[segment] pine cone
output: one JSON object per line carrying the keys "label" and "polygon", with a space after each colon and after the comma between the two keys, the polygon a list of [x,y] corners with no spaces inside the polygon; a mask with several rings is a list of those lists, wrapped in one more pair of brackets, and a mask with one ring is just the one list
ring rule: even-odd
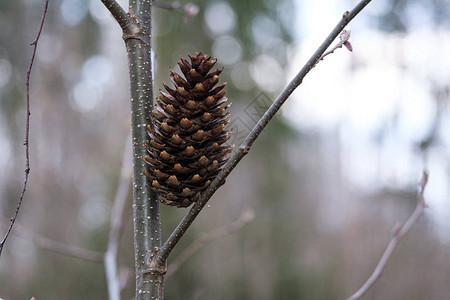
{"label": "pine cone", "polygon": [[183,74],[184,78],[170,69],[170,78],[175,88],[168,87],[165,82],[163,84],[167,92],[160,91],[159,99],[155,99],[157,103],[152,113],[154,128],[147,127],[151,142],[147,146],[148,154],[144,159],[150,169],[143,172],[151,181],[151,189],[158,193],[159,200],[165,204],[181,207],[186,207],[197,201],[200,195],[220,171],[228,159],[232,148],[223,144],[229,139],[229,130],[224,129],[229,120],[229,113],[224,111],[230,106],[225,104],[227,100],[224,89],[226,82],[218,85],[219,75],[223,69],[209,72],[217,61],[206,54],[196,53],[196,56],[189,56],[191,63],[182,58],[178,64]]}

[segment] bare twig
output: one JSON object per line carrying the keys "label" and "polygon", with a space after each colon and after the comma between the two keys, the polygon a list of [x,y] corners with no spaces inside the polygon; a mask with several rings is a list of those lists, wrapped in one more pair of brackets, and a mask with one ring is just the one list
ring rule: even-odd
{"label": "bare twig", "polygon": [[26,77],[26,105],[27,109],[26,116],[26,129],[24,145],[25,145],[25,154],[26,160],[25,173],[25,177],[22,190],[15,212],[13,216],[10,220],[10,224],[8,229],[3,239],[0,243],[0,257],[2,252],[4,245],[13,227],[21,206],[26,190],[30,170],[29,147],[29,140],[30,118],[30,87],[29,89],[31,71],[33,66],[34,61],[38,43],[43,27],[47,13],[48,5],[49,0],[45,0],[44,9],[41,20],[39,29],[35,39],[31,44],[33,46],[33,50],[32,55]]}
{"label": "bare twig", "polygon": [[186,19],[190,19],[198,14],[199,10],[198,6],[192,3],[187,3],[183,5],[180,2],[176,1],[163,1],[159,0],[157,1],[153,1],[155,7],[174,10],[182,14]]}
{"label": "bare twig", "polygon": [[350,297],[346,300],[353,300],[361,298],[376,281],[380,276],[383,270],[393,251],[402,238],[405,236],[423,212],[427,205],[426,204],[424,196],[425,188],[427,184],[429,175],[425,170],[419,186],[418,201],[417,205],[414,211],[403,225],[404,226],[396,226],[392,238],[387,247],[376,267],[371,275],[361,288]]}
{"label": "bare twig", "polygon": [[103,262],[103,253],[98,252],[59,242],[42,236],[38,234],[27,229],[19,223],[16,222],[14,234],[18,236],[22,237],[30,241],[40,248],[57,253],[63,255],[85,260],[99,263]]}
{"label": "bare twig", "polygon": [[332,31],[296,76],[281,93],[265,113],[254,127],[236,152],[227,163],[222,170],[201,196],[199,200],[195,203],[173,232],[166,241],[159,252],[152,259],[154,265],[164,266],[166,260],[170,253],[214,193],[222,184],[225,179],[236,166],[239,162],[249,151],[254,142],[269,122],[296,88],[301,84],[304,78],[320,59],[327,49],[344,28],[371,0],[363,0],[358,3],[352,11],[346,12]]}
{"label": "bare twig", "polygon": [[340,35],[340,39],[338,43],[331,49],[325,52],[316,63],[316,65],[321,61],[328,55],[334,53],[334,51],[338,49],[338,48],[342,48],[342,47],[344,44],[349,51],[353,51],[353,49],[351,44],[349,41],[351,35],[351,31],[349,30],[343,30]]}
{"label": "bare twig", "polygon": [[180,255],[175,258],[173,262],[169,265],[168,270],[166,274],[166,278],[168,278],[178,271],[181,266],[191,257],[204,246],[209,243],[228,235],[236,232],[243,228],[244,226],[254,219],[254,213],[250,210],[245,210],[237,220],[207,233],[202,235],[193,242],[186,248],[183,251]]}
{"label": "bare twig", "polygon": [[125,150],[123,156],[119,183],[111,213],[111,227],[108,242],[107,250],[104,256],[105,266],[105,270],[107,281],[109,300],[120,300],[120,282],[117,264],[117,254],[120,237],[120,233],[122,226],[123,213],[129,190],[131,180],[132,168],[131,169],[132,163],[131,132],[130,133],[126,140]]}

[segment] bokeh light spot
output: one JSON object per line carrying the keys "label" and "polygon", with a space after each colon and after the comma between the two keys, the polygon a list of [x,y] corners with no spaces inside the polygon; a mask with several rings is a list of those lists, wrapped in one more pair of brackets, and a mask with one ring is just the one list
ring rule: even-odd
{"label": "bokeh light spot", "polygon": [[240,43],[234,38],[230,36],[223,36],[216,39],[212,47],[213,55],[219,59],[221,64],[229,65],[237,63],[241,59],[242,53],[242,49]]}
{"label": "bokeh light spot", "polygon": [[64,0],[61,5],[60,9],[63,22],[67,25],[72,27],[78,25],[85,17],[88,11],[88,8],[84,1],[80,0]]}
{"label": "bokeh light spot", "polygon": [[212,33],[216,36],[226,34],[233,30],[236,25],[236,17],[234,12],[232,8],[227,3],[223,2],[216,2],[209,5],[206,9],[204,17],[206,24]]}

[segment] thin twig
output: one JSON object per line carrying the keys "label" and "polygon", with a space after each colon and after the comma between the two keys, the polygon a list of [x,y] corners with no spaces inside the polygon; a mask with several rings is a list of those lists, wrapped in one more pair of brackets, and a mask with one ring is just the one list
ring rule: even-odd
{"label": "thin twig", "polygon": [[207,233],[200,236],[186,248],[185,248],[181,254],[179,254],[169,266],[166,275],[166,279],[168,278],[178,271],[181,266],[191,257],[205,245],[223,237],[229,235],[238,231],[244,227],[247,224],[254,219],[254,213],[250,210],[245,210],[237,220]]}
{"label": "thin twig", "polygon": [[120,300],[120,282],[117,264],[117,255],[121,229],[123,225],[122,218],[123,220],[123,214],[130,186],[132,170],[132,159],[131,136],[131,131],[126,139],[125,148],[122,161],[119,183],[112,208],[111,217],[111,227],[109,235],[107,250],[104,256],[105,266],[105,270],[107,281],[109,300]]}
{"label": "thin twig", "polygon": [[192,3],[187,3],[183,5],[180,2],[176,1],[161,1],[155,0],[157,1],[153,1],[155,7],[166,9],[174,10],[182,14],[185,18],[189,19],[193,17],[198,14],[199,10],[198,6]]}
{"label": "thin twig", "polygon": [[99,263],[103,262],[103,253],[98,252],[63,243],[47,238],[29,230],[22,225],[16,221],[14,234],[22,237],[30,241],[40,248],[46,250],[54,252],[63,255],[85,260]]}
{"label": "thin twig", "polygon": [[316,65],[321,61],[328,55],[334,53],[334,51],[338,49],[338,48],[342,48],[342,47],[344,44],[349,51],[353,51],[351,43],[349,41],[351,35],[351,31],[349,30],[343,30],[340,35],[340,39],[338,43],[332,48],[324,53],[317,62]]}
{"label": "thin twig", "polygon": [[427,184],[429,175],[425,170],[419,186],[418,201],[417,205],[414,211],[403,225],[404,226],[397,226],[394,230],[393,236],[386,249],[373,272],[366,282],[362,286],[361,288],[350,297],[346,300],[353,300],[361,298],[376,281],[380,276],[383,270],[393,251],[402,238],[404,237],[415,223],[426,207],[427,207],[424,196],[425,188]]}
{"label": "thin twig", "polygon": [[214,193],[222,184],[225,179],[236,166],[239,162],[249,151],[254,142],[272,118],[292,93],[302,82],[304,78],[322,56],[327,49],[344,28],[371,0],[364,0],[359,2],[351,12],[346,12],[332,31],[300,71],[281,93],[265,113],[254,127],[236,152],[227,163],[222,170],[201,196],[199,200],[195,203],[166,241],[159,252],[153,258],[153,263],[159,265],[164,265],[167,258],[175,246]]}
{"label": "thin twig", "polygon": [[29,89],[31,71],[33,66],[34,61],[38,43],[43,27],[46,15],[47,15],[48,4],[49,0],[45,1],[44,9],[41,20],[39,29],[35,39],[31,44],[33,47],[33,51],[26,77],[26,105],[27,109],[26,114],[26,129],[24,145],[25,145],[25,154],[26,160],[25,173],[25,177],[22,190],[15,212],[13,216],[10,220],[10,225],[3,239],[0,243],[0,257],[2,252],[4,245],[13,227],[18,214],[25,194],[28,181],[28,177],[30,172],[29,145],[30,113],[30,87]]}

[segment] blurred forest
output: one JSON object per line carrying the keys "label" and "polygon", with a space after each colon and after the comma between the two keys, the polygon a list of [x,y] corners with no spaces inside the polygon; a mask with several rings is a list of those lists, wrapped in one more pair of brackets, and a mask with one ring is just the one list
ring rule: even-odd
{"label": "blurred forest", "polygon": [[[206,245],[166,281],[166,299],[343,299],[358,289],[372,271],[389,241],[394,224],[405,220],[415,207],[417,184],[424,166],[430,170],[430,182],[426,195],[429,207],[394,253],[382,276],[363,299],[447,299],[450,294],[450,207],[449,203],[450,119],[448,113],[450,82],[450,0],[374,0],[351,24],[354,53],[341,49],[320,63],[288,101],[282,113],[275,118],[203,211],[170,257],[169,262],[198,236],[236,220],[246,210],[253,211],[255,218],[239,231]],[[104,253],[108,238],[110,213],[119,178],[121,161],[130,128],[129,82],[126,53],[120,28],[98,0],[51,0],[31,80],[31,170],[28,189],[18,220],[19,225],[8,240],[0,261],[0,299],[107,299],[107,290],[103,264],[70,257],[42,249],[20,231],[28,230],[52,240]],[[228,81],[227,93],[232,102],[232,143],[238,145],[257,119],[323,40],[345,11],[354,6],[357,1],[335,0],[325,4],[308,0],[241,0],[198,1],[199,14],[189,19],[176,11],[154,8],[153,42],[155,54],[155,94],[168,77],[170,67],[176,70],[179,57],[201,51],[211,54],[225,70],[221,78]],[[42,13],[43,0],[0,0],[0,222],[2,235],[15,209],[24,177],[25,77],[32,49],[29,45],[34,39]],[[130,194],[118,253],[124,299],[132,299],[134,292],[133,230]],[[163,237],[167,236],[188,210],[162,206]],[[126,8],[127,1],[118,1]]]}

